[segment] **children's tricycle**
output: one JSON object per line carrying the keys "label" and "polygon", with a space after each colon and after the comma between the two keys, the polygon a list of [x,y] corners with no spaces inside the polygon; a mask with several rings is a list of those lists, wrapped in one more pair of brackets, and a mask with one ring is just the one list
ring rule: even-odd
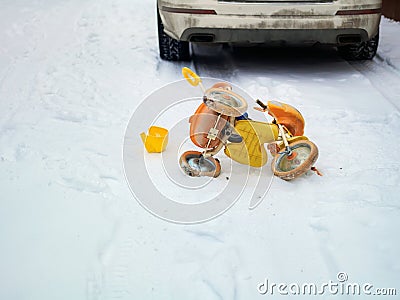
{"label": "children's tricycle", "polygon": [[313,166],[318,157],[318,149],[316,145],[303,135],[305,123],[303,117],[300,112],[290,105],[275,101],[269,101],[266,105],[259,100],[255,102],[261,107],[254,107],[254,109],[267,113],[274,118],[271,123],[262,122],[251,120],[246,112],[248,106],[246,100],[232,90],[232,86],[224,82],[217,83],[207,90],[203,87],[201,79],[198,75],[188,68],[183,68],[182,72],[187,81],[193,86],[200,86],[203,92],[203,101],[197,109],[194,115],[190,117],[190,136],[192,143],[205,150],[201,151],[187,151],[180,156],[180,166],[188,176],[203,176],[218,177],[221,171],[221,166],[219,160],[213,157],[224,148],[224,153],[234,161],[254,167],[262,167],[267,163],[268,155],[264,143],[273,156],[272,170],[275,175],[285,180],[291,180],[300,176],[310,170],[320,173]]}

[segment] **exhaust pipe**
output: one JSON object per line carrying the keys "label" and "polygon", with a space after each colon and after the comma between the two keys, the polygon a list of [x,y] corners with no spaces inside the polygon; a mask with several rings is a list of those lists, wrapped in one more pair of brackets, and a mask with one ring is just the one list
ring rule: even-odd
{"label": "exhaust pipe", "polygon": [[215,39],[215,36],[211,34],[192,34],[190,37],[190,42],[208,43],[212,43]]}
{"label": "exhaust pipe", "polygon": [[338,43],[339,45],[352,44],[358,44],[362,42],[362,39],[360,35],[339,35],[337,38]]}

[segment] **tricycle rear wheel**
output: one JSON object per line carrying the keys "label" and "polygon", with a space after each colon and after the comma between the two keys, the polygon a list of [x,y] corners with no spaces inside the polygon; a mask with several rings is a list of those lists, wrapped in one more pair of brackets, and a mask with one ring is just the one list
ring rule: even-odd
{"label": "tricycle rear wheel", "polygon": [[219,160],[212,157],[204,157],[202,153],[197,151],[186,151],[181,155],[180,160],[180,165],[184,173],[192,177],[204,176],[215,177],[219,177],[221,170],[221,166]]}

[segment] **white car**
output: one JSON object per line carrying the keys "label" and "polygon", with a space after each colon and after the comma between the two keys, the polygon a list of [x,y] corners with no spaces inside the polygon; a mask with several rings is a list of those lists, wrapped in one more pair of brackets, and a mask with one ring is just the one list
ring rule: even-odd
{"label": "white car", "polygon": [[190,50],[189,46],[191,42],[197,43],[268,44],[314,44],[319,43],[337,46],[341,54],[348,59],[372,59],[375,55],[378,47],[382,0],[240,0],[158,0],[157,5],[160,58],[167,60],[190,60]]}

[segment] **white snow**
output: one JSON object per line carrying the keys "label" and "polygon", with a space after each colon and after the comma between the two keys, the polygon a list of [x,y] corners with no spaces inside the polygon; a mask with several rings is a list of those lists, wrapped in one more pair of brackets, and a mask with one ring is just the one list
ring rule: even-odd
{"label": "white snow", "polygon": [[[186,64],[163,62],[158,57],[155,14],[155,3],[135,0],[6,1],[0,3],[0,299],[254,299],[271,297],[259,295],[256,286],[266,278],[276,282],[323,282],[336,279],[337,272],[346,271],[351,282],[372,283],[375,287],[400,289],[400,245],[398,234],[400,223],[400,166],[396,154],[400,140],[400,90],[400,24],[383,19],[379,55],[372,63],[347,63],[329,49],[252,49],[237,53],[227,49],[196,47],[193,66],[204,76],[223,78],[241,86],[255,98],[280,100],[296,106],[306,118],[306,133],[320,148],[320,156],[317,165],[325,177],[309,176],[288,183],[275,178],[265,200],[254,210],[249,210],[246,194],[227,213],[207,223],[188,226],[169,223],[150,214],[133,198],[123,175],[122,146],[126,126],[135,108],[153,90],[181,77],[180,69]],[[144,131],[151,124],[143,124]]]}
{"label": "white snow", "polygon": [[381,32],[381,38],[384,42],[380,42],[379,53],[379,57],[395,69],[400,72],[400,50],[398,42],[398,32],[400,24],[394,20],[383,18],[382,21],[382,27],[384,28]]}

